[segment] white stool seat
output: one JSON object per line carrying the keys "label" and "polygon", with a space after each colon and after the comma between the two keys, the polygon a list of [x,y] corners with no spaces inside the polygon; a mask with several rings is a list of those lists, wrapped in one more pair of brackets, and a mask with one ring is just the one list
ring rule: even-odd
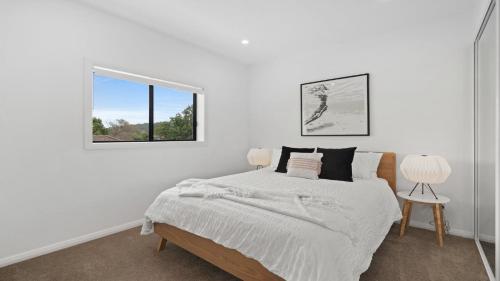
{"label": "white stool seat", "polygon": [[426,189],[424,194],[420,194],[422,193],[418,189],[413,192],[411,196],[409,195],[410,191],[409,190],[405,191],[399,191],[397,194],[398,197],[415,202],[425,203],[432,204],[444,204],[450,202],[450,198],[440,194],[435,195],[439,198],[437,199],[435,198],[432,193],[427,190]]}

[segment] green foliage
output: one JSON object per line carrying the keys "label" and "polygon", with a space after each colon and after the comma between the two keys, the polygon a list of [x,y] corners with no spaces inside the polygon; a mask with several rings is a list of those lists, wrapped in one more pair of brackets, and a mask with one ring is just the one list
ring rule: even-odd
{"label": "green foliage", "polygon": [[130,124],[129,122],[123,119],[119,119],[114,122],[110,122],[110,127],[108,128],[109,134],[113,137],[123,141],[144,141],[148,140],[148,132],[141,130],[138,126]]}
{"label": "green foliage", "polygon": [[108,131],[104,126],[101,119],[99,118],[93,117],[92,121],[93,131],[93,135],[107,135],[108,133]]}
{"label": "green foliage", "polygon": [[[178,113],[174,116],[168,121],[154,123],[155,140],[193,140],[193,106],[189,106],[180,113]],[[119,119],[114,122],[110,122],[108,128],[104,127],[101,119],[93,117],[93,135],[106,135],[118,141],[146,141],[149,139],[148,134],[149,123],[139,124],[131,124],[127,121],[123,119]]]}
{"label": "green foliage", "polygon": [[174,117],[170,117],[169,121],[155,123],[154,127],[155,135],[155,139],[162,140],[193,140],[193,107],[194,106],[190,105],[180,113],[177,113]]}

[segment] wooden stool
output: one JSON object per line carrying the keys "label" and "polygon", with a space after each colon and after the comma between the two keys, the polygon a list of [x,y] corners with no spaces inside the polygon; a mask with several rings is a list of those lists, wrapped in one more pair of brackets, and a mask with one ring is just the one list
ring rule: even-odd
{"label": "wooden stool", "polygon": [[436,232],[436,236],[437,244],[441,247],[443,247],[444,232],[445,232],[444,228],[443,215],[442,210],[443,204],[450,202],[449,198],[442,195],[437,194],[438,200],[430,193],[426,193],[422,194],[418,192],[414,192],[410,197],[408,191],[402,191],[397,193],[397,196],[404,199],[403,213],[403,217],[401,221],[400,230],[400,237],[404,236],[405,231],[410,222],[411,212],[412,207],[413,203],[418,203],[422,204],[431,205],[433,209],[434,219]]}

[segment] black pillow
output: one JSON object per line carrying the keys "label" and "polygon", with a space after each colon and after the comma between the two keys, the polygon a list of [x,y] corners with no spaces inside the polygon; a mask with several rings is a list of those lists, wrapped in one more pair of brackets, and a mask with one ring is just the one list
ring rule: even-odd
{"label": "black pillow", "polygon": [[332,149],[318,148],[316,153],[323,153],[321,171],[319,178],[335,180],[352,182],[352,163],[356,147],[350,147],[352,148]]}
{"label": "black pillow", "polygon": [[291,154],[291,152],[312,153],[316,149],[312,148],[294,148],[283,146],[282,145],[281,156],[279,162],[279,163],[275,172],[286,173],[287,171],[287,164]]}

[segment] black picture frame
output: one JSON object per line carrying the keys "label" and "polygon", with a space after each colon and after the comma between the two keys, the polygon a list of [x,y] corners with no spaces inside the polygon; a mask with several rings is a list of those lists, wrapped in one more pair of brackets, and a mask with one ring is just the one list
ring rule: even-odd
{"label": "black picture frame", "polygon": [[[301,136],[370,136],[370,117],[369,84],[370,86],[369,77],[369,73],[360,74],[340,77],[310,82],[300,84],[300,115],[301,125],[300,123]],[[359,133],[339,134],[312,134],[310,133],[304,134],[305,127],[304,120],[304,86],[308,85],[317,84],[338,80],[354,78],[360,77],[362,76],[366,76],[366,98],[365,96],[366,102],[366,132]]]}

